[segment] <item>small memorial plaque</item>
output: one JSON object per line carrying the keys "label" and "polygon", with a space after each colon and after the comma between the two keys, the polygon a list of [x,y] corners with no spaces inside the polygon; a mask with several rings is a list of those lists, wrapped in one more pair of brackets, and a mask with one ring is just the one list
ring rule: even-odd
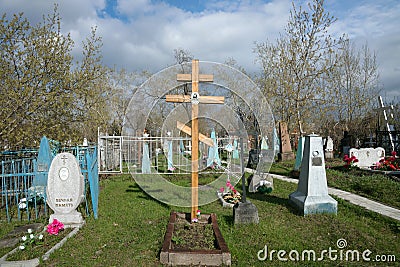
{"label": "small memorial plaque", "polygon": [[42,164],[38,163],[37,167],[37,171],[40,172],[44,172],[48,171],[48,166],[47,164],[43,164],[42,162]]}
{"label": "small memorial plaque", "polygon": [[322,158],[320,157],[316,157],[312,158],[312,166],[322,166]]}

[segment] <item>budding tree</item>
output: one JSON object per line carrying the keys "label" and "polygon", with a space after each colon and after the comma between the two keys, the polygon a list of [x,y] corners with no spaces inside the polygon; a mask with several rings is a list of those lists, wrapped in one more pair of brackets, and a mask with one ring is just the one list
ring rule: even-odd
{"label": "budding tree", "polygon": [[304,10],[301,6],[297,8],[293,3],[288,23],[283,34],[273,43],[267,41],[262,43],[256,43],[255,51],[262,68],[262,75],[259,81],[265,93],[271,100],[276,118],[288,122],[289,128],[297,128],[303,133],[303,123],[310,123],[313,114],[316,106],[323,107],[328,99],[329,93],[322,85],[323,75],[335,67],[335,62],[328,60],[334,58],[335,48],[341,40],[333,38],[328,32],[329,27],[337,20],[325,10],[323,0],[315,0],[308,4],[308,10]]}

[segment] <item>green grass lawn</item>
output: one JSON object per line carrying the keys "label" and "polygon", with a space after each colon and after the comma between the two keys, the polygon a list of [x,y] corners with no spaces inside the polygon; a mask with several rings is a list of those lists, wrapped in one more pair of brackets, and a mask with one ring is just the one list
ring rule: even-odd
{"label": "green grass lawn", "polygon": [[[216,213],[221,231],[232,254],[232,266],[391,266],[398,266],[400,259],[400,222],[388,218],[338,199],[338,215],[318,215],[302,216],[289,204],[288,195],[297,189],[297,185],[274,179],[274,192],[268,195],[256,194],[248,194],[247,197],[258,209],[260,223],[256,225],[234,225],[232,209],[224,208],[216,201],[200,207],[202,213]],[[72,238],[50,256],[41,266],[160,266],[159,255],[171,211],[189,212],[191,208],[184,208],[168,206],[155,200],[141,190],[129,174],[119,176],[110,176],[100,181],[99,218],[87,217],[85,226]],[[332,262],[325,252],[323,261],[308,260],[295,262],[278,260],[277,251],[281,250],[286,252],[284,258],[288,259],[288,253],[295,257],[295,251],[300,252],[312,250],[316,252],[316,258],[320,257],[322,251],[337,250],[330,256],[339,258]],[[340,177],[344,172],[335,169],[327,171],[328,183],[343,181],[342,187],[353,187],[354,180],[361,179],[354,173],[348,173],[348,177]],[[345,255],[347,250],[363,252],[370,249],[370,262],[362,261],[345,261]],[[25,222],[6,223],[1,222],[0,237]],[[260,261],[256,255],[267,246],[269,252],[275,250],[271,260]],[[397,262],[382,263],[374,261],[376,255],[395,255]],[[376,189],[386,195],[396,198],[392,190],[377,185]],[[348,245],[341,251],[336,245],[338,239],[345,239]],[[290,173],[292,165],[285,163],[284,167],[274,166]],[[329,177],[332,172],[336,180]],[[240,191],[241,185],[235,187]],[[171,176],[171,180],[179,179]],[[2,250],[0,256],[7,251]]]}
{"label": "green grass lawn", "polygon": [[[277,180],[275,180],[275,189],[270,195],[250,194],[247,198],[258,207],[260,223],[256,225],[233,225],[232,209],[224,208],[217,202],[201,207],[202,213],[216,213],[220,228],[231,252],[233,266],[302,266],[376,266],[376,262],[367,262],[329,261],[327,255],[325,261],[282,262],[277,259],[275,252],[272,264],[269,259],[262,261],[258,260],[257,253],[267,245],[269,250],[284,250],[288,253],[292,250],[302,251],[313,250],[319,253],[330,248],[337,249],[336,242],[341,238],[347,241],[346,249],[363,251],[367,249],[372,251],[371,257],[378,254],[395,255],[398,262],[400,258],[399,222],[381,216],[340,200],[338,206],[338,215],[325,215],[301,216],[288,204],[288,195],[296,189],[296,185]],[[86,225],[61,248],[52,254],[49,260],[45,261],[41,266],[159,266],[159,254],[171,210],[189,213],[189,209],[167,206],[151,198],[139,188],[130,176],[114,176],[100,181],[101,190],[99,202],[99,217],[96,221],[93,217],[86,218]],[[385,263],[377,266],[386,266],[391,264]]]}

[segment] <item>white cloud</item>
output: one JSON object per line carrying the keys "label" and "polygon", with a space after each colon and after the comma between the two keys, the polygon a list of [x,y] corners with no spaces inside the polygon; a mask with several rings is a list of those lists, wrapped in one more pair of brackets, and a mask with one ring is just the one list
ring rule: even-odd
{"label": "white cloud", "polygon": [[342,13],[334,14],[338,19],[333,28],[338,33],[347,33],[353,42],[359,46],[367,44],[371,51],[375,51],[377,55],[377,60],[380,74],[380,78],[385,90],[384,94],[390,99],[394,96],[400,97],[400,72],[395,69],[400,67],[400,25],[398,19],[400,15],[400,2],[396,1],[366,1],[361,4],[354,6],[354,8],[343,11]]}
{"label": "white cloud", "polygon": [[[273,0],[267,3],[263,0],[221,1],[217,0],[202,2],[204,9],[199,12],[191,12],[159,1],[141,0],[119,0],[114,8],[116,13],[111,16],[103,13],[107,11],[106,0],[70,0],[66,1],[58,1],[64,32],[70,32],[77,46],[73,51],[77,56],[81,51],[81,43],[90,33],[91,27],[96,26],[104,44],[103,49],[104,63],[110,66],[123,67],[129,71],[145,69],[155,72],[174,63],[173,50],[179,47],[188,50],[200,60],[222,62],[229,58],[233,58],[250,73],[260,68],[254,64],[255,55],[253,51],[255,41],[262,42],[267,40],[274,41],[287,23],[291,6],[291,0]],[[338,33],[347,33],[359,46],[368,41],[369,48],[377,52],[382,81],[390,95],[400,95],[399,71],[400,67],[400,35],[398,19],[400,15],[400,3],[394,0],[382,1],[366,0],[362,2],[356,2],[337,0],[327,0],[328,7],[333,7],[327,10],[338,19],[331,30]],[[0,7],[2,11],[11,14],[23,11],[28,19],[33,22],[40,21],[43,13],[51,13],[53,9],[53,0],[1,0]],[[114,18],[118,14],[122,19]],[[102,17],[97,15],[103,11]]]}

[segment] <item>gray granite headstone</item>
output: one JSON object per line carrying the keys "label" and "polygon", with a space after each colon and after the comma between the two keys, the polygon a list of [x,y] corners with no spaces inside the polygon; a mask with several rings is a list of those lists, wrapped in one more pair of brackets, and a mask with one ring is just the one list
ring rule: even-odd
{"label": "gray granite headstone", "polygon": [[322,137],[312,134],[305,137],[304,151],[297,191],[289,195],[290,203],[294,204],[304,215],[320,213],[337,213],[337,201],[328,195],[328,191],[325,168],[323,145]]}
{"label": "gray granite headstone", "polygon": [[84,222],[81,213],[77,212],[76,208],[77,208],[84,198],[84,178],[81,173],[78,161],[72,153],[59,153],[52,161],[49,171],[47,187],[47,203],[54,212],[50,217],[49,221],[51,224],[55,218],[60,221],[67,227],[80,227]]}
{"label": "gray granite headstone", "polygon": [[253,223],[257,224],[259,223],[259,219],[257,207],[252,203],[251,202],[247,202],[243,203],[244,202],[238,202],[233,208],[234,225],[235,224],[246,224]]}

